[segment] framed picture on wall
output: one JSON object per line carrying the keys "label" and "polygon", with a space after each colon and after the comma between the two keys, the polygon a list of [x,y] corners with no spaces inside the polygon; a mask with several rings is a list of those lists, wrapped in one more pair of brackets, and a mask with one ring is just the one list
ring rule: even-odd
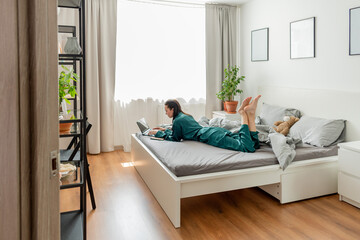
{"label": "framed picture on wall", "polygon": [[356,7],[358,8],[353,8],[349,10],[349,55],[360,55],[360,7]]}
{"label": "framed picture on wall", "polygon": [[315,58],[315,17],[305,19],[296,21],[290,23],[290,59],[309,58]]}
{"label": "framed picture on wall", "polygon": [[258,61],[268,61],[269,59],[269,28],[261,28],[263,29],[253,30],[251,33],[251,61],[255,62]]}

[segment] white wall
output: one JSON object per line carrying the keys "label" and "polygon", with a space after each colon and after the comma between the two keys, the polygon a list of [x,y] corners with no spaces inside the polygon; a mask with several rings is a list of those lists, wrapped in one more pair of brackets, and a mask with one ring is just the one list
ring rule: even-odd
{"label": "white wall", "polygon": [[[331,89],[360,92],[360,56],[349,56],[349,9],[360,6],[360,0],[254,0],[241,6],[241,31],[240,35],[241,41],[241,72],[246,76],[246,80],[242,86],[246,93],[241,96],[252,96],[258,94],[257,89],[259,85],[272,86],[279,86],[295,88],[326,89]],[[305,59],[290,59],[290,22],[307,18],[315,16],[315,58]],[[269,61],[259,62],[251,62],[251,30],[269,27]]]}

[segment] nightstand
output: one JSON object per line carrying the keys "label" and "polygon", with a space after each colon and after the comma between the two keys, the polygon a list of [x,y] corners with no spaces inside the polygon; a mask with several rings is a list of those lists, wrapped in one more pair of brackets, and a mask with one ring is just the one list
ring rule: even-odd
{"label": "nightstand", "polygon": [[353,205],[360,208],[360,141],[353,142],[341,143],[337,145],[340,147],[338,154],[339,167],[338,180],[338,192],[340,196],[340,201],[344,201]]}
{"label": "nightstand", "polygon": [[224,111],[213,111],[213,113],[212,117],[215,118],[221,118],[233,121],[241,121],[241,118],[240,114],[237,113],[233,114],[227,113]]}

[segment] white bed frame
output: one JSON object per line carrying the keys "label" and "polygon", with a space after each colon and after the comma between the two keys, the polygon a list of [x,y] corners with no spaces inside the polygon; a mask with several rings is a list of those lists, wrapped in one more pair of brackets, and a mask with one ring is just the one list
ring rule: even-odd
{"label": "white bed frame", "polygon": [[[175,227],[180,227],[180,214],[181,198],[184,198],[208,194],[258,186],[276,198],[282,203],[286,203],[329,194],[337,193],[337,177],[338,171],[337,156],[307,160],[292,163],[284,172],[276,165],[212,173],[181,177],[176,176],[166,168],[162,162],[134,135],[132,135],[132,159],[134,166],[153,194]],[[360,116],[352,114],[352,109],[344,109],[345,103],[337,100],[345,98],[354,101],[360,102],[360,94],[334,91],[263,87],[258,89],[262,96],[261,100],[270,104],[293,107],[299,109],[307,115],[328,118],[338,118],[347,119],[347,140],[352,140],[359,136],[360,129],[353,123],[360,122]],[[343,108],[343,112],[336,111]],[[261,101],[258,106],[261,107]]]}

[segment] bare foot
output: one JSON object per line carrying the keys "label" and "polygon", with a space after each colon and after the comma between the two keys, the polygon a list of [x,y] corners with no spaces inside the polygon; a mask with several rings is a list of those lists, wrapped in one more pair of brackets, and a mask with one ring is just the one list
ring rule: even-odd
{"label": "bare foot", "polygon": [[246,112],[243,110],[239,110],[238,113],[243,116],[246,116]]}
{"label": "bare foot", "polygon": [[240,111],[244,110],[244,109],[248,104],[249,106],[249,103],[252,97],[248,97],[244,99],[238,111],[239,114],[241,114]]}
{"label": "bare foot", "polygon": [[239,110],[239,114],[241,115],[241,123],[244,124],[249,125],[249,120],[247,115],[245,111],[243,110]]}
{"label": "bare foot", "polygon": [[255,114],[257,106],[258,101],[261,96],[262,95],[258,95],[255,99],[244,108],[244,111],[248,114]]}

